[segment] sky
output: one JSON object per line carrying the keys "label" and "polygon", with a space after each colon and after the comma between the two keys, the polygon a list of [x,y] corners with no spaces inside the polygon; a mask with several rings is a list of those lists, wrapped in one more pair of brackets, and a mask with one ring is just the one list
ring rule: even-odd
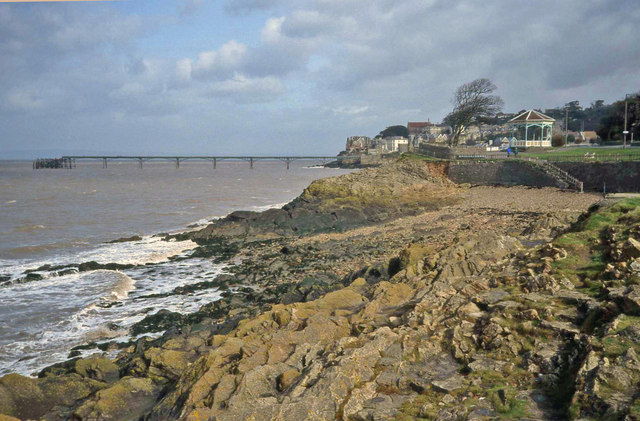
{"label": "sky", "polygon": [[490,78],[497,86],[506,112],[559,106],[576,99],[586,106],[598,98],[610,103],[640,89],[640,2],[636,0],[339,0],[126,0],[97,2],[0,3],[0,158],[27,158],[73,154],[292,155],[334,155],[344,148],[346,137],[353,135],[373,136],[388,126],[415,121],[440,121],[451,109],[455,88],[477,78]]}

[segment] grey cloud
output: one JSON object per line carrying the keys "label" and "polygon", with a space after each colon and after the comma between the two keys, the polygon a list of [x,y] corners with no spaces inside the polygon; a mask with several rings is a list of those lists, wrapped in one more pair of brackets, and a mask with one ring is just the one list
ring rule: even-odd
{"label": "grey cloud", "polygon": [[250,47],[232,40],[222,46],[218,49],[199,53],[197,59],[186,58],[179,60],[176,64],[176,75],[180,81],[185,82],[191,79],[212,80],[221,80],[228,79],[235,74],[244,74],[250,77],[282,77],[293,71],[301,69],[305,66],[309,57],[316,48],[316,40],[305,38],[292,37],[285,34],[282,27],[287,20],[286,18],[271,18],[265,24],[262,31],[262,43],[255,47]]}
{"label": "grey cloud", "polygon": [[225,3],[225,10],[232,14],[246,14],[258,11],[266,10],[275,8],[281,4],[286,2],[286,0],[230,0]]}
{"label": "grey cloud", "polygon": [[59,5],[53,6],[41,5],[34,7],[28,4],[0,4],[0,52],[24,55],[32,55],[45,53],[49,56],[54,54],[64,57],[68,55],[81,53],[93,49],[98,45],[108,43],[114,46],[125,45],[132,39],[143,31],[141,19],[135,16],[121,16],[106,8],[97,7],[98,13],[94,9],[90,15],[76,7],[70,7],[66,5]]}
{"label": "grey cloud", "polygon": [[188,72],[192,76],[198,78],[204,78],[211,77],[222,78],[227,77],[232,74],[242,65],[245,60],[248,49],[246,45],[231,40],[215,51],[208,51],[200,53],[197,60],[193,62],[189,62],[181,61],[179,65],[184,65],[186,68],[180,71]]}
{"label": "grey cloud", "polygon": [[[493,77],[502,88],[501,94],[514,102],[530,94],[531,89],[552,91],[569,87],[588,86],[621,70],[637,74],[640,44],[636,42],[632,26],[637,21],[640,9],[634,1],[617,2],[614,10],[607,1],[528,2],[494,1],[480,3],[465,1],[450,2],[438,1],[369,1],[364,8],[362,2],[316,0],[299,7],[308,15],[333,13],[324,32],[312,25],[312,31],[292,30],[287,33],[292,36],[321,36],[328,41],[325,51],[330,60],[316,74],[320,87],[372,99],[387,96],[390,100],[416,102],[415,92],[433,91],[423,106],[438,117],[448,104],[451,92],[462,82],[481,76]],[[336,27],[335,23],[346,16],[354,19],[347,25]]]}
{"label": "grey cloud", "polygon": [[198,12],[202,8],[204,4],[204,0],[181,0],[178,5],[178,14],[182,17],[192,15]]}
{"label": "grey cloud", "polygon": [[[89,14],[82,13],[81,9],[59,4],[55,6],[43,5],[36,7],[27,4],[15,5],[0,5],[0,54],[3,58],[0,62],[0,90],[22,92],[18,97],[23,98],[23,105],[27,103],[24,92],[37,91],[37,100],[31,104],[42,104],[41,108],[54,111],[61,107],[65,109],[84,100],[80,96],[90,95],[98,87],[108,84],[113,75],[113,61],[103,53],[108,48],[114,55],[130,51],[130,40],[143,31],[139,18],[121,16],[101,7],[96,8],[97,12]],[[5,102],[3,107],[17,111],[21,108],[15,100]],[[83,85],[89,79],[91,83]]]}
{"label": "grey cloud", "polygon": [[272,77],[258,78],[248,78],[242,75],[235,75],[233,78],[223,81],[213,83],[209,88],[208,92],[215,96],[231,96],[235,101],[256,103],[258,100],[268,101],[272,100],[275,95],[281,94],[284,90],[282,83],[277,79]]}
{"label": "grey cloud", "polygon": [[[203,140],[166,147],[194,150],[208,147],[213,132],[231,142],[214,144],[217,149],[240,153],[254,148],[290,147],[293,152],[334,151],[341,147],[345,136],[355,133],[374,135],[386,126],[416,119],[440,120],[449,110],[452,93],[459,84],[484,76],[496,82],[509,110],[557,105],[576,98],[584,102],[600,98],[610,101],[637,89],[640,78],[640,49],[634,24],[640,20],[638,0],[607,1],[603,0],[491,0],[480,3],[469,0],[236,0],[224,3],[228,16],[242,24],[245,14],[267,15],[262,32],[251,27],[259,41],[240,43],[235,33],[199,52],[185,53],[183,57],[154,56],[136,44],[151,29],[161,31],[163,26],[134,15],[122,15],[105,5],[89,8],[76,5],[0,5],[0,139],[50,137],[62,143],[77,144],[76,136],[122,139],[119,147],[152,147],[152,143],[187,138]],[[176,0],[176,14],[184,15],[203,8],[199,0]],[[248,139],[262,136],[271,139],[257,146]]]}

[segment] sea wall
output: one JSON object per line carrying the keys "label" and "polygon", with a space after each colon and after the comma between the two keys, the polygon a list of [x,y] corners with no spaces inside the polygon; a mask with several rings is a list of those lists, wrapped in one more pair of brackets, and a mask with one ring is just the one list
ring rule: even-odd
{"label": "sea wall", "polygon": [[601,191],[606,182],[606,192],[640,192],[640,162],[555,162],[554,164],[561,168],[584,183],[584,189],[591,191]]}
{"label": "sea wall", "polygon": [[[504,160],[502,161],[457,161],[448,163],[447,174],[450,179],[457,183],[468,183],[474,185],[521,185],[537,187],[560,187],[555,179],[545,173],[529,162],[513,160]],[[583,182],[585,191],[601,191],[606,183],[606,192],[640,192],[640,162],[554,162],[554,164],[579,180]]]}
{"label": "sea wall", "polygon": [[454,147],[450,147],[445,145],[425,144],[421,144],[419,148],[420,153],[427,156],[442,159],[454,159],[458,156],[463,156],[486,155],[486,149],[482,148],[462,146]]}
{"label": "sea wall", "polygon": [[458,161],[449,163],[447,173],[448,177],[453,181],[457,183],[468,183],[474,185],[521,185],[537,187],[557,187],[557,181],[528,162],[512,160],[514,161],[491,161],[487,162],[469,161]]}

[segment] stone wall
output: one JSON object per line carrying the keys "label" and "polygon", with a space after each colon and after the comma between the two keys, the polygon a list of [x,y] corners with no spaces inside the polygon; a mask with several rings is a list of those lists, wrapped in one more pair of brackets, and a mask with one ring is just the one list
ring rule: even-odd
{"label": "stone wall", "polygon": [[354,157],[354,161],[349,161],[343,160],[343,164],[353,165],[354,167],[359,166],[365,167],[372,166],[378,166],[385,162],[397,159],[399,155],[398,153],[389,153],[387,154],[364,154]]}
{"label": "stone wall", "polygon": [[455,159],[459,156],[471,156],[486,155],[487,151],[483,148],[457,146],[459,147],[449,147],[444,145],[426,144],[420,144],[419,149],[420,153],[427,156],[443,159]]}
{"label": "stone wall", "polygon": [[366,166],[379,165],[382,163],[382,156],[381,154],[378,154],[374,155],[362,155],[360,158],[360,163],[362,166]]}
{"label": "stone wall", "polygon": [[457,183],[468,183],[474,185],[521,185],[537,187],[558,187],[556,180],[537,168],[528,162],[515,160],[511,161],[489,161],[485,162],[471,161],[458,161],[449,163],[447,174],[450,179]]}
{"label": "stone wall", "polygon": [[[500,161],[457,161],[449,163],[447,173],[450,179],[457,183],[466,183],[478,185],[522,185],[538,187],[558,186],[556,180],[526,161],[508,160]],[[584,183],[584,191],[602,191],[605,182],[607,192],[640,192],[640,162],[554,162],[554,164]]]}
{"label": "stone wall", "polygon": [[453,153],[451,148],[444,146],[435,145],[427,144],[420,144],[419,148],[419,152],[424,155],[437,158],[444,159],[453,159],[454,157]]}
{"label": "stone wall", "polygon": [[584,183],[584,187],[585,191],[602,191],[605,182],[607,192],[640,192],[640,162],[554,162],[554,164],[564,170]]}

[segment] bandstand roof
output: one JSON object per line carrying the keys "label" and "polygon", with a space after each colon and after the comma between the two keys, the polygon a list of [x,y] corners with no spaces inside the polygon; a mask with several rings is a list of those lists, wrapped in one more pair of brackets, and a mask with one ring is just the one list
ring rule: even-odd
{"label": "bandstand roof", "polygon": [[547,122],[551,123],[556,120],[540,112],[533,110],[529,110],[520,114],[509,121],[509,123],[538,123]]}

